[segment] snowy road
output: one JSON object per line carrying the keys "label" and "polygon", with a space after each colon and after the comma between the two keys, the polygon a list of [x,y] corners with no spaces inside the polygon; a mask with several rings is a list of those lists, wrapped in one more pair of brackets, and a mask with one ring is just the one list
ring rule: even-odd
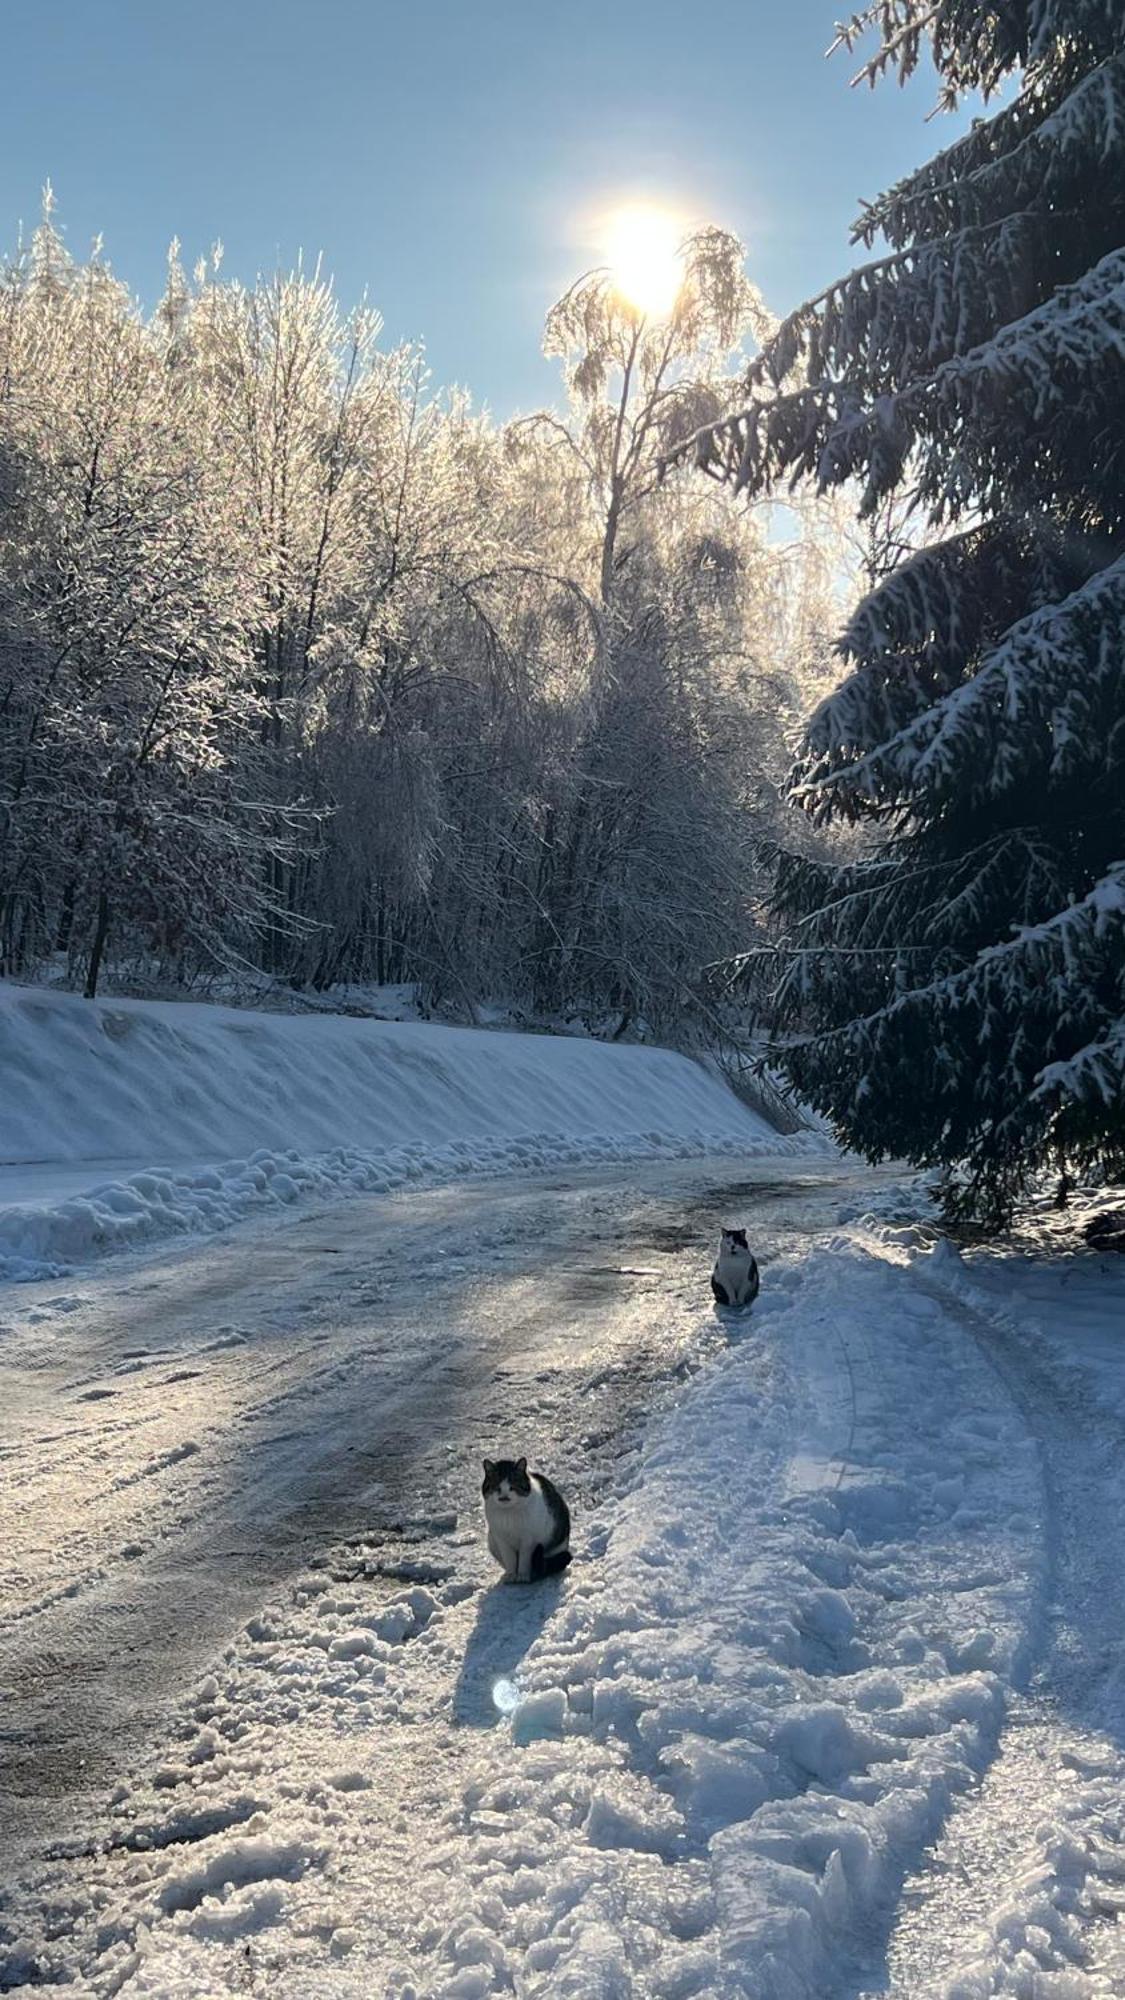
{"label": "snowy road", "polygon": [[0,1839],[8,1853],[27,1833],[48,1832],[105,1791],[205,1660],[277,1582],[338,1544],[471,1508],[477,1457],[511,1442],[576,1478],[579,1507],[601,1492],[658,1389],[693,1359],[697,1326],[687,1317],[669,1346],[668,1317],[648,1310],[654,1293],[698,1295],[720,1213],[750,1203],[762,1252],[828,1222],[852,1179],[845,1169],[798,1171],[760,1160],[743,1169],[644,1167],[467,1185],[328,1206],[83,1280],[11,1289],[3,1298],[5,1419],[0,1547],[5,1723],[0,1745]]}
{"label": "snowy road", "polygon": [[[81,1279],[5,1291],[3,1498],[0,1991],[48,1984],[73,1996],[157,2000],[249,1992],[296,2000],[468,2000],[513,1991],[526,2000],[875,2000],[1096,2000],[1125,1990],[1125,1689],[1118,1559],[1125,1523],[1118,1331],[1125,1276],[1097,1261],[956,1254],[860,1213],[891,1177],[837,1163],[721,1162],[584,1169],[330,1204]],[[565,1578],[527,1593],[496,1589],[477,1521],[477,1460],[510,1445],[557,1473],[576,1509],[578,1561]],[[745,1216],[763,1264],[763,1298],[741,1326],[710,1311],[705,1278],[719,1221]]]}

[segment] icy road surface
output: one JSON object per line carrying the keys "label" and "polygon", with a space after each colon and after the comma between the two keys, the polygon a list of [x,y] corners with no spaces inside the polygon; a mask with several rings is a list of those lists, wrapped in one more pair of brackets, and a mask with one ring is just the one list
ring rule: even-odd
{"label": "icy road surface", "polygon": [[[48,1987],[71,2000],[187,2000],[245,1992],[287,2000],[735,2000],[1106,2000],[1125,1991],[1125,1684],[1120,1550],[1125,1542],[1125,1263],[1086,1255],[957,1254],[924,1227],[898,1226],[892,1178],[840,1163],[726,1160],[577,1171],[335,1203],[81,1279],[0,1292],[3,1380],[0,1779],[0,1991]],[[478,1525],[479,1456],[520,1449],[557,1476],[574,1507],[576,1562],[563,1578],[523,1592],[497,1586]],[[706,1278],[719,1222],[744,1218],[762,1263],[762,1297],[746,1321],[711,1311]]]}

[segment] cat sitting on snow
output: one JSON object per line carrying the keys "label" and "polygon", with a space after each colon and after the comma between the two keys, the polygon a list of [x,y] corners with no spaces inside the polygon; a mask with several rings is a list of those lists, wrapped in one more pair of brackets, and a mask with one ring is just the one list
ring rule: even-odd
{"label": "cat sitting on snow", "polygon": [[759,1291],[759,1276],[757,1264],[748,1247],[746,1232],[741,1229],[724,1229],[721,1233],[720,1250],[710,1278],[715,1301],[722,1306],[746,1307],[752,1303]]}
{"label": "cat sitting on snow", "polygon": [[490,1552],[503,1568],[505,1582],[530,1582],[563,1570],[571,1561],[569,1511],[561,1493],[545,1475],[528,1473],[526,1457],[514,1461],[485,1459],[482,1489]]}

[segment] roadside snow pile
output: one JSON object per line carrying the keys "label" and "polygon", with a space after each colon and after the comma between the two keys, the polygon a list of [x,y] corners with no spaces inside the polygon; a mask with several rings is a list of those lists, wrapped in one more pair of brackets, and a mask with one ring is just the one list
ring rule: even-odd
{"label": "roadside snow pile", "polygon": [[[913,1279],[900,1252],[853,1236],[767,1271],[759,1306],[641,1450],[627,1491],[578,1524],[576,1565],[559,1581],[523,1592],[495,1585],[466,1476],[464,1520],[419,1524],[410,1569],[369,1559],[311,1574],[255,1617],[191,1700],[175,1747],[115,1799],[108,1829],[68,1871],[49,1861],[9,1899],[0,1980],[164,2000],[246,1991],[461,2000],[512,1992],[540,2000],[602,2000],[642,1993],[654,2000],[818,2000],[855,1984],[888,1925],[903,1876],[989,1760],[1037,1606],[1042,1495],[1035,1451],[994,1370]],[[667,1316],[699,1312],[695,1302],[669,1300]]]}
{"label": "roadside snow pile", "polygon": [[936,1175],[917,1174],[908,1181],[885,1185],[876,1191],[865,1190],[862,1196],[840,1204],[835,1214],[838,1224],[856,1224],[874,1234],[881,1234],[890,1225],[889,1241],[926,1241],[926,1236],[894,1235],[893,1230],[908,1231],[917,1224],[930,1225],[929,1234],[931,1239],[938,1222],[939,1212],[936,1188]]}
{"label": "roadside snow pile", "polygon": [[0,1277],[54,1276],[99,1253],[181,1232],[220,1229],[256,1209],[292,1203],[304,1195],[392,1189],[412,1180],[432,1181],[617,1159],[797,1153],[824,1149],[819,1138],[783,1138],[696,1063],[664,1050],[337,1017],[296,1018],[184,1003],[105,1001],[0,985]]}

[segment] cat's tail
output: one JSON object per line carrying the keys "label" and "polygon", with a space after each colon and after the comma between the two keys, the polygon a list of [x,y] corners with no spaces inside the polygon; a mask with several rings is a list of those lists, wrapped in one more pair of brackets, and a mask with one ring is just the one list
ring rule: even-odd
{"label": "cat's tail", "polygon": [[540,1545],[535,1551],[532,1564],[533,1577],[540,1578],[560,1573],[570,1564],[572,1557],[569,1547],[547,1554]]}

